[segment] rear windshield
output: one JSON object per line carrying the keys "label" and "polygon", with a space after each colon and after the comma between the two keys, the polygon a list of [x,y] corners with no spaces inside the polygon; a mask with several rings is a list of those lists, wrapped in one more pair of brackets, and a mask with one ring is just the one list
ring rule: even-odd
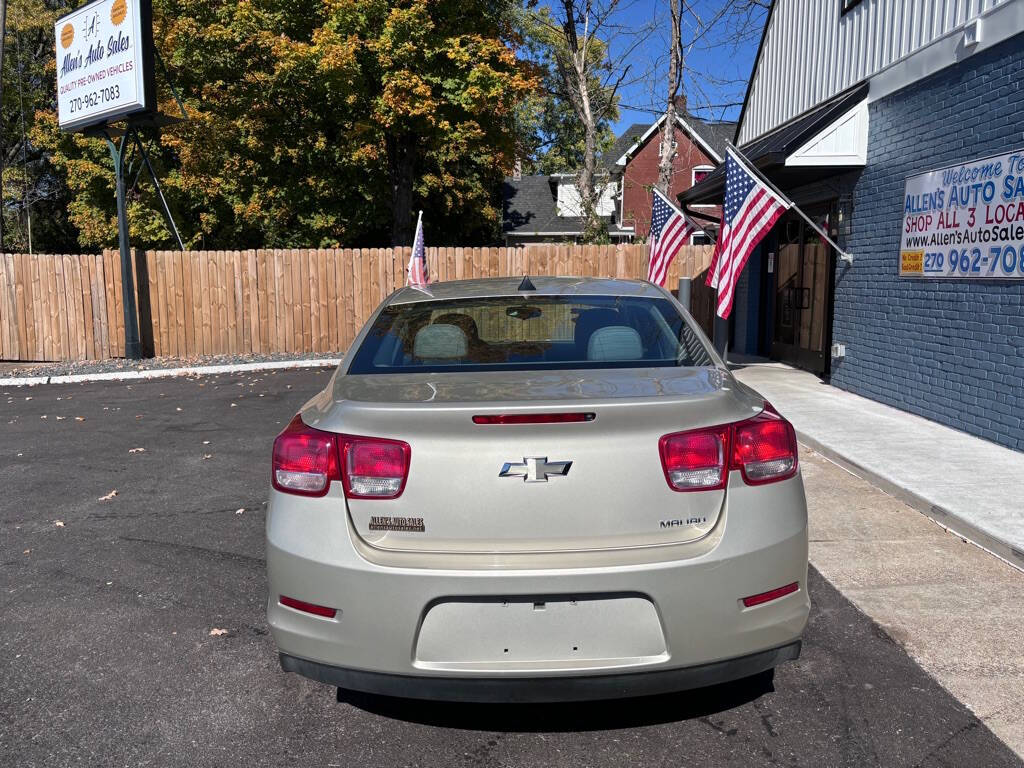
{"label": "rear windshield", "polygon": [[354,356],[348,374],[492,370],[548,370],[602,368],[705,366],[713,364],[705,344],[668,299],[662,298],[599,296],[506,296],[390,305],[379,315]]}

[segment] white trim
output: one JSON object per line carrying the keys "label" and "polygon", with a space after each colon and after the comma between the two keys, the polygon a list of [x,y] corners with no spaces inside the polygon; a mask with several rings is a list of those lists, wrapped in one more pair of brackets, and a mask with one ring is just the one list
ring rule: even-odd
{"label": "white trim", "polygon": [[865,99],[829,124],[787,157],[785,161],[785,166],[854,166],[861,167],[866,165],[869,124],[868,100]]}
{"label": "white trim", "polygon": [[[717,163],[722,163],[722,157],[680,116],[676,115],[677,123],[691,139],[694,143],[698,144],[703,151]],[[647,141],[650,136],[659,128],[667,116],[663,113],[634,143],[614,164],[621,166],[625,166],[630,156]]]}
{"label": "white trim", "polygon": [[[928,45],[897,60],[870,77],[869,101],[873,102],[881,98],[962,61],[979,52],[1019,35],[1024,29],[1024,1],[1019,0],[994,6],[935,40]],[[979,41],[971,45],[964,45],[965,28],[974,23],[978,24]]]}
{"label": "white trim", "polygon": [[694,238],[699,237],[707,237],[710,242],[711,238],[710,235],[704,230],[700,230],[691,233],[689,237],[689,245],[693,246],[696,245],[701,245],[694,242]]}
{"label": "white trim", "polygon": [[15,386],[32,386],[44,384],[63,384],[93,382],[167,378],[188,375],[207,375],[228,374],[255,371],[333,367],[340,364],[342,358],[322,358],[309,360],[274,361],[261,362],[142,370],[105,372],[90,374],[74,374],[45,377],[14,377],[0,379],[0,387]]}

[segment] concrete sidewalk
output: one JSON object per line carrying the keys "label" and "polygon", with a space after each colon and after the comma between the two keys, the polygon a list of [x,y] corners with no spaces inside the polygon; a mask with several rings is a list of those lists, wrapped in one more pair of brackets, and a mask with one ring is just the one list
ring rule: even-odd
{"label": "concrete sidewalk", "polygon": [[814,375],[779,363],[733,364],[735,377],[762,393],[796,428],[800,441],[914,507],[957,534],[989,550],[1024,571],[1024,453],[1017,452],[825,384]]}

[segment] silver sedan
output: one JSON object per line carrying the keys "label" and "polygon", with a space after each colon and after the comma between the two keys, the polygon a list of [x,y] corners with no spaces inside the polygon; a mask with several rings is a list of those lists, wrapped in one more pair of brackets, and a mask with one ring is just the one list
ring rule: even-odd
{"label": "silver sedan", "polygon": [[409,697],[479,701],[552,701],[640,695],[685,689],[759,674],[798,656],[807,616],[807,512],[793,428],[767,401],[733,377],[695,323],[672,295],[644,281],[536,277],[461,281],[397,290],[370,317],[327,387],[307,403],[275,441],[267,528],[268,618],[284,669],[342,688]]}

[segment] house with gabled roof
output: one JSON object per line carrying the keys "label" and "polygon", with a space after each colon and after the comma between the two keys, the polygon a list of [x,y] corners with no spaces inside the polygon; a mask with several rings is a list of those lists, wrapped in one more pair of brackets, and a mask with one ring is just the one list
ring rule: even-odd
{"label": "house with gabled roof", "polygon": [[[628,242],[646,239],[650,227],[651,191],[658,179],[659,149],[666,115],[653,122],[633,124],[619,135],[613,146],[601,156],[599,182],[603,187],[597,211],[606,221],[611,242]],[[578,242],[582,237],[584,221],[573,172],[563,174],[516,176],[506,179],[503,186],[503,235],[506,246],[556,242]],[[674,133],[675,149],[670,197],[674,198],[710,173],[724,157],[725,144],[735,131],[735,123],[706,122],[683,111],[677,118]],[[691,239],[692,244],[709,242],[708,232],[698,232]],[[716,220],[719,216],[718,206],[708,206],[707,214]]]}

